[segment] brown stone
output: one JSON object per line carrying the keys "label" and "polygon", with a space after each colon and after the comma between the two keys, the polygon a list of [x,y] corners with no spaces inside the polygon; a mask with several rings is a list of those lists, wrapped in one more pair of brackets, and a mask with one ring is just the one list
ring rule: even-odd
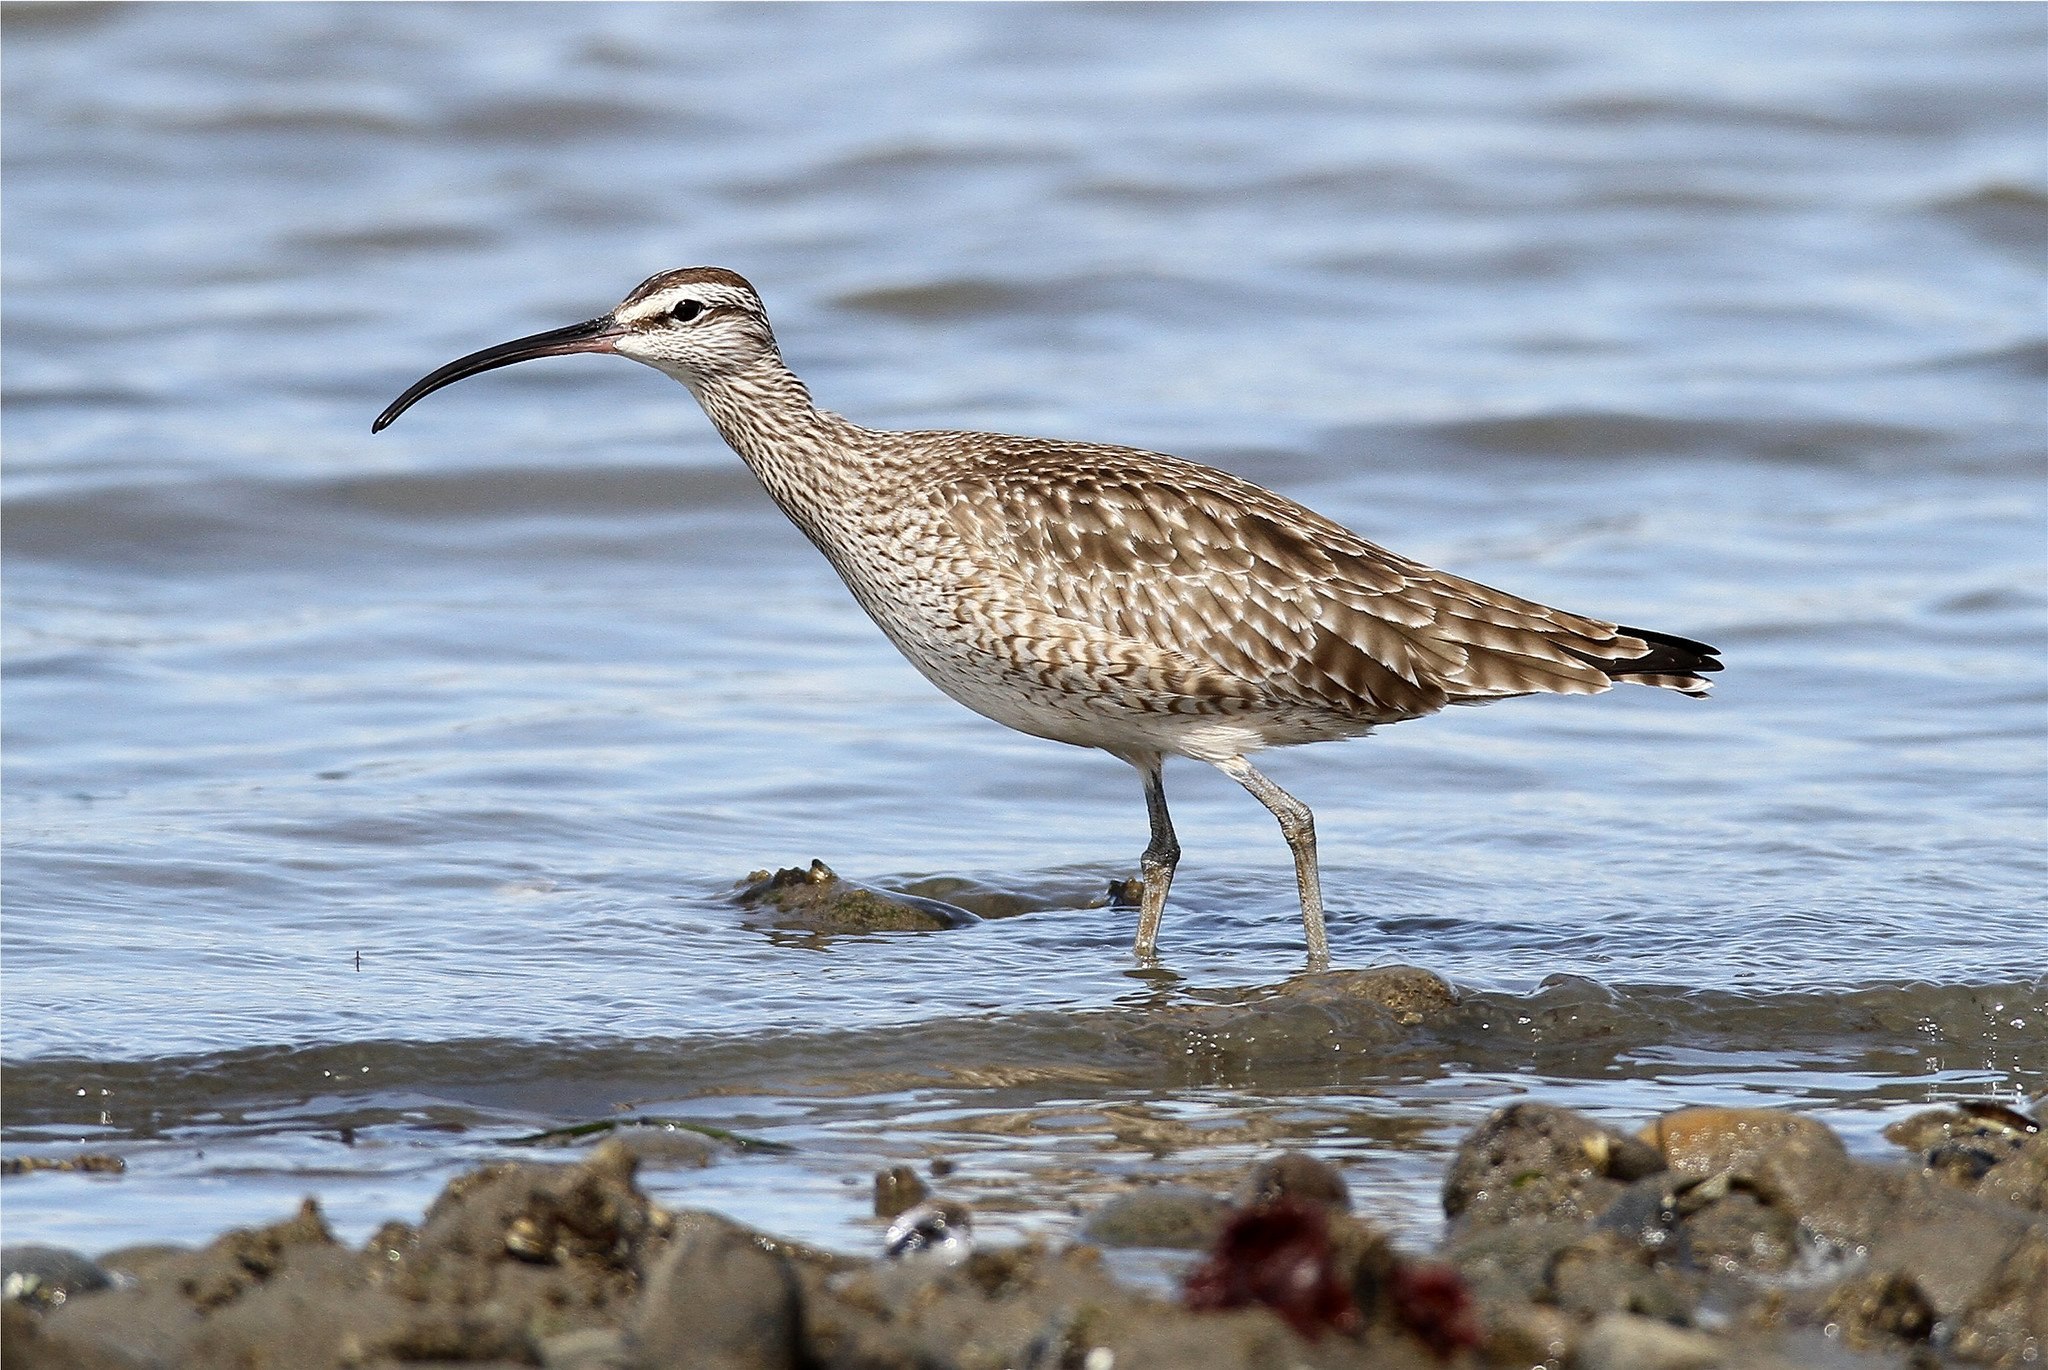
{"label": "brown stone", "polygon": [[878,1219],[892,1219],[923,1201],[931,1194],[929,1187],[910,1167],[899,1165],[875,1174],[873,1184],[873,1212]]}
{"label": "brown stone", "polygon": [[1351,1202],[1348,1187],[1341,1174],[1327,1162],[1301,1151],[1289,1151],[1259,1163],[1250,1174],[1236,1196],[1240,1206],[1254,1206],[1288,1200],[1319,1206],[1334,1212],[1348,1212]]}
{"label": "brown stone", "polygon": [[1774,1109],[1699,1107],[1670,1112],[1655,1120],[1638,1135],[1658,1149],[1674,1172],[1702,1177],[1728,1172],[1744,1177],[1785,1202],[1794,1212],[1803,1212],[1825,1198],[1851,1163],[1844,1145],[1826,1125],[1790,1111]]}
{"label": "brown stone", "polygon": [[633,1318],[623,1344],[624,1362],[635,1370],[664,1370],[685,1365],[702,1370],[789,1370],[800,1363],[801,1298],[798,1281],[788,1261],[750,1241],[742,1231],[705,1226],[679,1238],[648,1274],[646,1293]]}
{"label": "brown stone", "polygon": [[1596,1216],[1619,1196],[1626,1183],[1658,1170],[1658,1157],[1642,1143],[1569,1109],[1524,1101],[1497,1111],[1465,1138],[1454,1157],[1444,1182],[1443,1201],[1447,1215],[1466,1224],[1505,1222],[1534,1217],[1583,1219]]}

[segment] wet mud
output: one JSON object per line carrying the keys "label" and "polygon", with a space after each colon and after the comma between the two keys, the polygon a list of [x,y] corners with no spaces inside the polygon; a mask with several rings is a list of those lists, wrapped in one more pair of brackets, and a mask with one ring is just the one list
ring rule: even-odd
{"label": "wet mud", "polygon": [[[1135,1184],[1094,1204],[1071,1241],[977,1242],[970,1206],[948,1195],[947,1165],[895,1166],[874,1177],[875,1213],[889,1228],[867,1256],[836,1254],[749,1228],[709,1211],[664,1208],[637,1181],[641,1165],[719,1165],[746,1142],[642,1120],[549,1133],[534,1145],[584,1145],[577,1161],[502,1161],[459,1175],[416,1222],[388,1222],[358,1248],[338,1242],[312,1199],[282,1222],[224,1233],[200,1248],[150,1246],[87,1258],[47,1246],[7,1251],[4,1361],[9,1368],[543,1366],[561,1370],[838,1370],[1128,1370],[1132,1367],[1575,1367],[1592,1370],[2035,1364],[2048,1346],[2048,1141],[2031,1115],[1994,1104],[1926,1110],[1889,1128],[1894,1157],[1858,1160],[1823,1122],[1789,1110],[1678,1108],[1626,1130],[1539,1100],[1501,1107],[1463,1137],[1441,1178],[1446,1234],[1433,1250],[1404,1247],[1374,1213],[1374,1200],[1323,1159],[1276,1148],[1218,1187]],[[1388,1034],[1445,1017],[1456,1000],[1425,972],[1399,969],[1311,978],[1278,1002],[1282,1011],[1337,1015]],[[1150,1254],[1162,1276],[1130,1279],[1127,1259]],[[1244,1008],[1220,1004],[1187,1012],[1224,1018]]]}

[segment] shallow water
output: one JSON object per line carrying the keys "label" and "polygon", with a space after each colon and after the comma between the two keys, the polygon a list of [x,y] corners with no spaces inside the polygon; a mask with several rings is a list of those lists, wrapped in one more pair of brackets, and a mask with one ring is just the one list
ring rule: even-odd
{"label": "shallow water", "polygon": [[[98,1248],[277,1216],[310,1191],[357,1237],[519,1133],[625,1109],[696,1117],[798,1148],[652,1178],[659,1193],[853,1250],[875,1241],[865,1184],[876,1166],[946,1154],[985,1228],[1065,1230],[1070,1203],[1142,1174],[1210,1178],[1286,1142],[1338,1159],[1369,1203],[1426,1235],[1443,1152],[1493,1106],[1532,1094],[1627,1120],[1691,1102],[1799,1103],[1874,1153],[1881,1124],[1925,1100],[2048,1089],[2044,668],[2044,28],[2039,8],[306,6],[9,8],[5,20],[5,1136],[10,1154],[105,1147],[129,1158],[123,1179],[38,1175],[5,1187],[8,1237]],[[544,362],[464,383],[372,441],[367,422],[405,383],[462,351],[597,313],[654,269],[728,264],[762,287],[790,360],[825,404],[876,426],[972,426],[1165,447],[1275,486],[1398,550],[1542,600],[1716,642],[1730,667],[1709,704],[1649,692],[1512,702],[1267,759],[1318,815],[1338,965],[1422,964],[1468,995],[1454,1028],[1348,1052],[1343,1025],[1176,1036],[1176,1011],[1258,1001],[1301,965],[1287,854],[1267,814],[1226,779],[1191,764],[1168,773],[1185,855],[1155,972],[1129,962],[1130,914],[1102,907],[1146,838],[1136,777],[1113,760],[1010,734],[951,705],[901,662],[672,383],[614,360]],[[810,861],[999,915],[962,930],[818,939],[769,927],[730,899],[748,870]]]}

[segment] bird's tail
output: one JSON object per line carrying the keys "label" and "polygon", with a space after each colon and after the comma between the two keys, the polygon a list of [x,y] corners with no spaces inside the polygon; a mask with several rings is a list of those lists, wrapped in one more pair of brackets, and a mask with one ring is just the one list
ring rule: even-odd
{"label": "bird's tail", "polygon": [[1692,697],[1703,697],[1711,690],[1712,682],[1703,677],[1724,668],[1717,648],[1692,639],[1626,626],[1617,626],[1617,635],[1640,640],[1648,649],[1640,654],[1626,657],[1601,656],[1567,646],[1563,650],[1600,670],[1613,680],[1673,690]]}

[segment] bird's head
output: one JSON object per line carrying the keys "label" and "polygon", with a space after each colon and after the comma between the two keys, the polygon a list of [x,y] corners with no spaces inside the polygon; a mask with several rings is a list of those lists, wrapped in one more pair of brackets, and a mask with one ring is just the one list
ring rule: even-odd
{"label": "bird's head", "polygon": [[775,340],[761,301],[750,283],[736,273],[717,267],[688,267],[661,272],[639,285],[612,311],[591,320],[486,348],[444,365],[412,385],[376,419],[372,431],[380,431],[425,395],[469,376],[527,360],[583,352],[612,352],[652,366],[696,389],[719,376],[743,371],[776,353]]}

